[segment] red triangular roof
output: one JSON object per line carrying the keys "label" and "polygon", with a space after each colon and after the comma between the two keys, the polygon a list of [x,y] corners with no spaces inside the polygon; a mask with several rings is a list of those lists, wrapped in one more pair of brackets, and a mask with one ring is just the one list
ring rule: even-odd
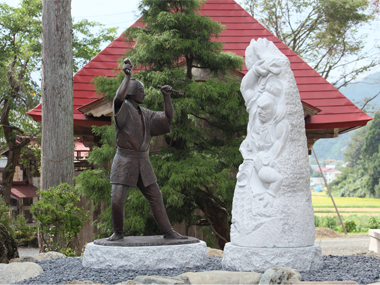
{"label": "red triangular roof", "polygon": [[[260,24],[239,5],[233,0],[208,0],[202,7],[201,14],[205,14],[226,26],[226,29],[217,40],[224,43],[224,51],[231,51],[243,57],[251,39],[266,38],[271,41],[289,58],[296,80],[302,101],[322,111],[306,120],[306,129],[350,128],[362,126],[372,119],[358,108],[333,86],[329,83],[270,32]],[[128,48],[121,35],[109,45],[74,75],[74,125],[98,125],[111,124],[107,118],[94,118],[86,116],[77,109],[99,98],[95,93],[94,86],[89,84],[92,79],[99,75],[106,75],[110,77],[117,77],[113,70],[118,67],[117,60],[122,57]],[[41,104],[34,109],[28,112],[35,120],[41,121]],[[245,65],[240,73],[244,75],[247,71]],[[137,21],[132,27],[141,26],[141,23]]]}

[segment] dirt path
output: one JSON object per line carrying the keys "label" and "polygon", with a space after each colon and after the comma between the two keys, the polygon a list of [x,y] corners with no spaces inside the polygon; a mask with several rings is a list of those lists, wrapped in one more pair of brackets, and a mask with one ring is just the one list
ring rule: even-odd
{"label": "dirt path", "polygon": [[361,236],[347,236],[332,238],[316,238],[315,243],[320,245],[322,249],[322,254],[325,255],[366,255],[368,251],[369,245],[369,235],[363,235]]}

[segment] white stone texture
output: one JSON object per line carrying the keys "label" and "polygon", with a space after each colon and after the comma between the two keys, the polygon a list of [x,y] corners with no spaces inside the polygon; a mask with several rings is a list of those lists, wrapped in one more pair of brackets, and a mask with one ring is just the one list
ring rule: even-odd
{"label": "white stone texture", "polygon": [[249,119],[247,130],[247,136],[240,148],[244,161],[239,168],[238,179],[233,200],[231,234],[231,244],[249,247],[287,247],[291,248],[313,246],[315,237],[314,216],[309,187],[309,177],[308,154],[302,105],[294,76],[287,57],[278,50],[273,43],[264,39],[252,40],[246,51],[246,64],[249,70],[243,79],[241,85],[241,90],[246,103]]}
{"label": "white stone texture", "polygon": [[9,284],[21,281],[27,279],[35,277],[44,272],[40,265],[37,264],[32,262],[25,262],[23,263],[16,263],[4,264],[0,264],[0,284]]}
{"label": "white stone texture", "polygon": [[191,284],[259,284],[260,278],[261,280],[262,275],[261,273],[251,272],[242,272],[220,271],[207,271],[203,272],[188,272],[177,276],[179,277],[183,276],[189,278]]}
{"label": "white stone texture", "polygon": [[100,268],[119,269],[146,270],[171,268],[190,267],[207,264],[208,260],[208,255],[206,243],[203,240],[198,243],[178,245],[122,247],[114,246],[105,246],[95,245],[92,243],[87,244],[83,257],[82,263],[84,267]]}
{"label": "white stone texture", "polygon": [[380,253],[380,229],[369,229],[370,242],[369,246],[369,250],[372,251],[377,252],[375,253]]}
{"label": "white stone texture", "polygon": [[320,246],[316,244],[312,246],[291,248],[260,248],[236,246],[231,243],[227,243],[224,249],[224,253],[222,263],[223,268],[241,271],[264,271],[271,268],[278,267],[290,267],[299,271],[316,270],[322,267],[322,256]]}

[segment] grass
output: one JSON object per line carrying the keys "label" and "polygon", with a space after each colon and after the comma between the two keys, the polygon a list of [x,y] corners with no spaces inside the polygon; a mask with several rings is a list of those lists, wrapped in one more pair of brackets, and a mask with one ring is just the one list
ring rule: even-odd
{"label": "grass", "polygon": [[[371,217],[366,215],[360,216],[355,215],[351,215],[346,217],[342,217],[343,222],[346,228],[351,234],[364,233],[368,233],[368,229],[369,229],[371,224],[370,221]],[[338,232],[343,232],[343,230],[339,220],[337,216],[331,216],[333,217],[328,216],[324,217],[314,216],[315,224],[316,227],[326,227],[334,230]],[[380,215],[375,216],[376,224],[376,228],[380,228]],[[373,223],[372,226],[373,229]]]}

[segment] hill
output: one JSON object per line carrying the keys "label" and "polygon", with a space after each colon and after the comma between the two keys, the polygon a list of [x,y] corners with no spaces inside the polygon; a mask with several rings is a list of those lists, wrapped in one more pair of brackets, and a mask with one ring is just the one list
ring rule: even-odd
{"label": "hill", "polygon": [[[360,108],[362,107],[366,98],[370,98],[377,94],[380,90],[380,71],[369,76],[364,79],[355,83],[351,84],[346,87],[339,89],[343,94]],[[347,142],[355,131],[352,131],[345,134],[341,135],[337,138],[325,139],[321,139],[317,141],[314,145],[314,149],[317,155],[319,160],[331,159],[344,160],[343,154],[345,150]],[[380,94],[377,98],[370,102],[370,108],[366,108],[369,115],[373,116],[374,112],[380,108]],[[310,157],[314,158],[314,154]]]}

